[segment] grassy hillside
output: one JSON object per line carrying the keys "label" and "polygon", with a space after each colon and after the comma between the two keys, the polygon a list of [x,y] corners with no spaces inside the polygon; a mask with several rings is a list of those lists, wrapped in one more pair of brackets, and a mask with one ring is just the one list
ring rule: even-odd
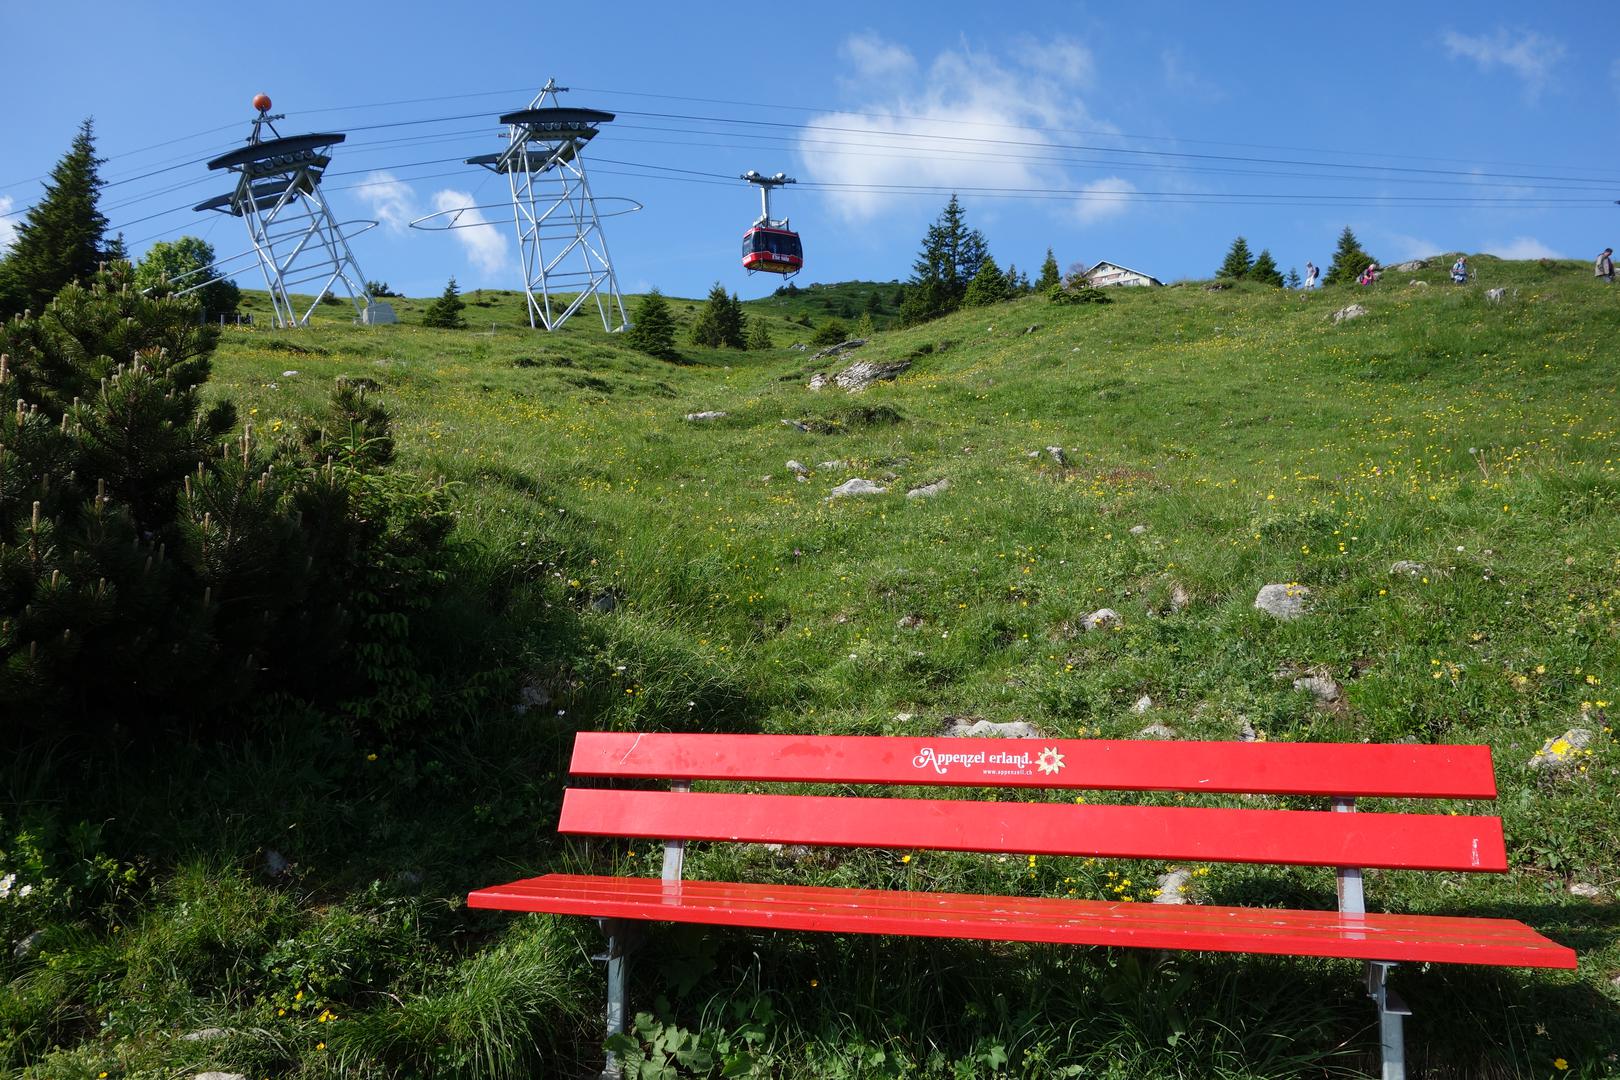
{"label": "grassy hillside", "polygon": [[[407,462],[456,486],[460,528],[511,603],[518,677],[496,687],[500,704],[437,740],[333,739],[289,722],[242,751],[189,747],[142,774],[88,777],[86,803],[127,850],[128,890],[101,918],[45,927],[43,959],[1,960],[0,1029],[8,1064],[31,1076],[166,1076],[210,1066],[276,1076],[580,1076],[591,1067],[601,989],[594,928],[575,921],[468,914],[458,900],[470,888],[563,866],[656,872],[658,845],[560,844],[553,831],[569,734],[579,728],[933,734],[954,717],[1028,721],[1050,736],[1128,738],[1156,722],[1180,738],[1491,743],[1513,872],[1496,877],[1370,871],[1368,901],[1377,909],[1518,917],[1582,953],[1578,974],[1403,966],[1395,983],[1413,1007],[1410,1050],[1424,1077],[1609,1076],[1620,1067],[1620,832],[1612,696],[1620,675],[1620,419],[1614,341],[1620,297],[1575,263],[1507,263],[1480,256],[1477,286],[1450,287],[1444,261],[1365,290],[1117,290],[1110,305],[1059,306],[1033,298],[880,335],[854,357],[912,363],[899,378],[856,395],[806,388],[811,374],[843,367],[788,348],[804,303],[753,302],[780,347],[763,353],[684,349],[682,364],[643,358],[581,316],[555,336],[528,332],[514,294],[467,294],[469,331],[426,331],[413,324],[428,301],[394,301],[403,325],[359,330],[337,306],[312,330],[226,329],[211,387],[263,431],[312,411],[338,375],[377,382]],[[720,933],[660,933],[633,970],[632,1002],[658,1036],[776,1076],[1307,1077],[1366,1074],[1373,1018],[1350,963]],[[1151,900],[1159,864],[868,852],[799,859],[781,853],[696,850],[689,874]],[[1329,870],[1196,866],[1198,901],[1332,907]],[[1554,777],[1531,771],[1531,754],[1572,727],[1592,732],[1590,747]],[[1312,612],[1281,624],[1251,607],[1267,582],[1306,586]],[[1343,696],[1326,703],[1292,684],[1304,673],[1331,675]],[[829,500],[833,487],[857,476],[886,485],[883,495]],[[1083,633],[1084,615],[1107,606],[1123,618],[1117,630]],[[1329,315],[1354,301],[1368,314],[1334,325]],[[905,492],[948,480],[932,499]]]}

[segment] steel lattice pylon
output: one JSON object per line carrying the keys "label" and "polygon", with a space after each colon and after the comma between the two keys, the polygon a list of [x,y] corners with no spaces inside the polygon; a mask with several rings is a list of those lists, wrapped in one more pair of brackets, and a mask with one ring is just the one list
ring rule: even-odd
{"label": "steel lattice pylon", "polygon": [[[252,250],[232,258],[256,257],[270,295],[276,327],[305,326],[319,302],[340,284],[348,294],[361,319],[372,303],[367,284],[348,242],[352,236],[376,225],[371,221],[337,222],[320,191],[322,176],[331,159],[330,149],[346,139],[340,132],[281,137],[272,123],[283,115],[269,115],[270,100],[262,95],[254,101],[259,110],[246,146],[208,162],[208,168],[237,174],[234,190],[196,205],[196,211],[219,211],[245,220]],[[300,312],[291,295],[293,287],[315,283],[312,302]],[[262,138],[262,129],[268,127],[274,138]],[[234,260],[221,260],[216,268]]]}
{"label": "steel lattice pylon", "polygon": [[608,251],[595,196],[590,187],[580,151],[615,115],[597,110],[558,106],[557,94],[567,90],[550,79],[525,109],[499,117],[507,127],[508,147],[500,153],[473,157],[467,161],[508,177],[513,220],[519,244],[530,326],[556,330],[589,299],[594,299],[605,329],[611,332],[628,327],[628,318]]}

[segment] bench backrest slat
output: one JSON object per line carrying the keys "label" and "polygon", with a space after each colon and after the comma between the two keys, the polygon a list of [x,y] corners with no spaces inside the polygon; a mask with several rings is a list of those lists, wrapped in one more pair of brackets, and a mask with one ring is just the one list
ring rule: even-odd
{"label": "bench backrest slat", "polygon": [[1489,746],[976,739],[861,736],[799,736],[581,732],[576,739],[571,771],[576,775],[625,778],[907,785],[939,785],[1372,797],[1495,799],[1497,792]]}
{"label": "bench backrest slat", "polygon": [[1080,856],[1467,871],[1506,871],[1507,865],[1501,822],[1496,817],[1213,808],[1058,804],[1052,803],[648,791],[574,788],[566,791],[559,828],[562,833],[626,837]]}

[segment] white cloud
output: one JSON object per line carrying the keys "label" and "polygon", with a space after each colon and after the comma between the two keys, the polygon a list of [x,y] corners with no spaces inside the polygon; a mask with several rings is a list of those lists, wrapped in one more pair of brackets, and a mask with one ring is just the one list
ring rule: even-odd
{"label": "white cloud", "polygon": [[1387,263],[1402,262],[1432,257],[1445,250],[1442,246],[1428,239],[1406,234],[1393,233],[1387,235],[1387,244],[1379,243],[1378,247],[1386,252],[1385,259]]}
{"label": "white cloud", "polygon": [[1444,33],[1442,40],[1450,56],[1471,59],[1485,72],[1501,68],[1509,70],[1523,81],[1528,95],[1533,99],[1547,86],[1566,51],[1560,42],[1530,31],[1511,31],[1501,27],[1492,35],[1467,35],[1452,31]]}
{"label": "white cloud", "polygon": [[4,253],[10,246],[15,238],[17,217],[9,216],[14,206],[14,199],[10,196],[0,196],[0,253]]}
{"label": "white cloud", "polygon": [[1110,177],[1082,185],[1083,194],[1075,206],[1074,215],[1080,224],[1089,225],[1127,213],[1133,200],[1129,196],[1139,190],[1128,181],[1118,177]]}
{"label": "white cloud", "polygon": [[1509,241],[1485,245],[1484,251],[1504,259],[1524,260],[1545,258],[1554,259],[1565,257],[1534,237],[1521,236]]}
{"label": "white cloud", "polygon": [[[1005,57],[979,52],[964,44],[921,64],[909,51],[871,32],[846,39],[839,52],[852,74],[844,86],[862,97],[849,111],[815,116],[809,124],[828,130],[808,130],[799,138],[799,166],[811,177],[854,187],[825,191],[837,212],[849,221],[864,222],[911,198],[893,188],[910,187],[954,189],[1074,189],[1119,185],[1114,181],[1086,184],[1059,161],[1058,140],[1041,128],[1108,129],[1091,115],[1080,93],[1096,77],[1094,56],[1082,42],[1064,36],[1044,41],[1019,40]],[[1099,200],[1107,217],[1123,209],[1119,201]]]}
{"label": "white cloud", "polygon": [[393,231],[403,233],[409,226],[410,221],[417,216],[415,193],[409,186],[388,171],[375,171],[367,174],[357,189],[362,200],[367,203],[373,213],[383,226]]}
{"label": "white cloud", "polygon": [[461,211],[449,218],[452,225],[451,233],[461,244],[470,263],[484,273],[495,273],[507,269],[510,264],[509,248],[507,235],[497,223],[490,223],[480,210],[473,207],[473,197],[470,193],[453,189],[442,189],[433,195],[434,209],[440,212]]}

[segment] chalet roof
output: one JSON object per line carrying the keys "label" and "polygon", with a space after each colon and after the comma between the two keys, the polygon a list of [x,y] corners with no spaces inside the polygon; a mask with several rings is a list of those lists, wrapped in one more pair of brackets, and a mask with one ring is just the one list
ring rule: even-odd
{"label": "chalet roof", "polygon": [[1163,284],[1159,279],[1145,272],[1108,260],[1100,260],[1086,271],[1087,276],[1094,272],[1100,267],[1106,265],[1140,275],[1157,284]]}

